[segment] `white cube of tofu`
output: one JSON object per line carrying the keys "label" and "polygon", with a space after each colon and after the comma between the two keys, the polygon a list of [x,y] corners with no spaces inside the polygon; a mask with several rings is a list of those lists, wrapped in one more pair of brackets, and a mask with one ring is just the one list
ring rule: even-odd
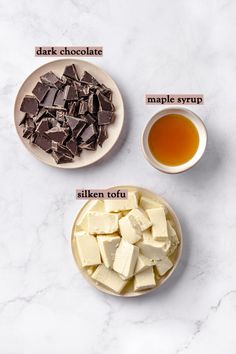
{"label": "white cube of tofu", "polygon": [[143,240],[146,241],[151,241],[149,240],[153,241],[152,233],[151,230],[145,230],[143,233]]}
{"label": "white cube of tofu", "polygon": [[139,254],[135,269],[135,274],[136,274],[143,271],[144,270],[155,264],[156,263],[151,260],[147,258],[141,254]]}
{"label": "white cube of tofu", "polygon": [[143,210],[156,208],[163,207],[163,205],[157,201],[154,200],[144,196],[141,196],[140,201],[140,206]]}
{"label": "white cube of tofu", "polygon": [[117,293],[120,293],[123,289],[127,283],[127,281],[126,280],[122,280],[117,273],[101,264],[101,266],[100,264],[92,275],[92,279],[93,279],[100,284],[104,285],[104,286],[113,291]]}
{"label": "white cube of tofu", "polygon": [[169,220],[167,220],[168,237],[170,241],[171,244],[169,250],[168,254],[169,256],[173,254],[178,246],[179,244],[179,240],[175,230],[171,224]]}
{"label": "white cube of tofu", "polygon": [[106,213],[107,212],[117,212],[126,210],[130,210],[138,207],[138,196],[137,192],[128,192],[128,198],[126,199],[113,200],[109,199],[108,200],[104,200],[104,205]]}
{"label": "white cube of tofu", "polygon": [[90,235],[86,235],[84,236],[80,236],[76,237],[76,243],[78,252],[82,266],[83,267],[88,266],[97,265],[101,263],[101,259],[98,245],[97,241],[95,237]]}
{"label": "white cube of tofu", "polygon": [[115,259],[113,265],[113,269],[127,279],[133,276],[139,252],[139,248],[122,239],[118,248],[115,255]]}
{"label": "white cube of tofu", "polygon": [[124,217],[122,217],[119,221],[119,227],[121,236],[130,243],[133,244],[139,241],[142,237],[142,233],[141,229],[139,225],[133,216],[128,214]]}
{"label": "white cube of tofu", "polygon": [[112,268],[112,267],[114,260],[116,251],[119,245],[120,241],[121,238],[118,236],[97,236],[98,245],[99,245],[100,252],[104,265],[108,268]]}
{"label": "white cube of tofu", "polygon": [[139,225],[141,229],[141,231],[143,231],[151,227],[152,225],[151,221],[149,219],[145,213],[140,209],[136,209],[138,208],[131,210],[128,215],[131,216],[133,216],[136,221]]}
{"label": "white cube of tofu", "polygon": [[158,272],[160,276],[162,276],[173,267],[173,263],[171,261],[168,257],[164,257],[162,260],[158,260],[156,264],[156,267]]}
{"label": "white cube of tofu", "polygon": [[86,207],[86,212],[82,213],[82,215],[76,222],[76,231],[78,231],[82,230],[87,231],[88,227],[88,212],[92,211],[96,211],[103,212],[104,210],[104,202],[101,200],[93,200],[89,203],[89,207],[87,209]]}
{"label": "white cube of tofu", "polygon": [[134,280],[134,289],[135,291],[139,291],[152,288],[156,286],[155,273],[154,275],[153,267],[150,267],[145,270],[135,275]]}
{"label": "white cube of tofu", "polygon": [[152,223],[152,235],[154,240],[162,240],[168,238],[167,224],[166,219],[164,208],[160,207],[160,208],[151,209],[147,209],[146,211]]}
{"label": "white cube of tofu", "polygon": [[161,259],[165,257],[168,251],[168,249],[166,249],[166,242],[163,242],[151,240],[145,240],[137,242],[137,246],[139,247],[140,251],[141,255],[142,254],[149,259],[154,261],[157,260]]}
{"label": "white cube of tofu", "polygon": [[118,214],[112,213],[93,212],[89,212],[88,215],[88,232],[91,234],[111,234],[117,231],[118,229],[118,221],[119,219]]}

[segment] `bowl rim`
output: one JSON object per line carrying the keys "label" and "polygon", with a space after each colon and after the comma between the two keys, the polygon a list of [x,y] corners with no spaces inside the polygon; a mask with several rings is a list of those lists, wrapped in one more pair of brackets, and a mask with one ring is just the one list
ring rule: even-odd
{"label": "bowl rim", "polygon": [[[202,119],[196,113],[189,109],[181,107],[175,106],[170,107],[162,109],[156,112],[149,120],[146,124],[143,130],[141,138],[141,145],[143,153],[146,159],[153,167],[161,172],[168,174],[177,174],[182,173],[189,170],[195,166],[199,162],[203,156],[205,152],[208,141],[208,134],[206,126]],[[192,158],[183,164],[177,165],[178,166],[165,165],[155,159],[149,148],[148,143],[148,136],[152,126],[159,119],[173,111],[183,115],[193,123],[196,128],[198,132],[199,138],[199,144],[195,154],[194,154]],[[197,158],[193,161],[194,158],[198,152],[200,147],[200,142],[204,143],[202,151]],[[194,122],[191,116],[195,118],[198,123],[198,125]],[[200,134],[199,129],[200,125],[203,133]]]}
{"label": "bowl rim", "polygon": [[130,191],[136,191],[141,193],[143,192],[148,195],[161,202],[165,206],[166,206],[171,215],[172,219],[174,220],[177,232],[178,237],[180,242],[178,246],[178,251],[176,259],[174,264],[166,276],[161,277],[161,281],[153,288],[136,292],[126,293],[122,294],[116,293],[95,282],[83,267],[79,264],[75,250],[74,243],[75,235],[74,237],[76,222],[79,216],[85,209],[92,200],[87,200],[79,210],[76,215],[73,222],[71,230],[71,236],[70,241],[71,251],[75,262],[77,267],[82,275],[93,287],[102,292],[106,294],[119,297],[128,298],[136,297],[145,295],[151,292],[156,291],[168,280],[175,271],[180,262],[182,256],[183,246],[183,234],[180,222],[175,212],[168,202],[162,197],[158,194],[144,187],[137,186],[131,185],[120,185],[118,186],[114,186],[108,189],[116,188],[123,189],[127,189]]}

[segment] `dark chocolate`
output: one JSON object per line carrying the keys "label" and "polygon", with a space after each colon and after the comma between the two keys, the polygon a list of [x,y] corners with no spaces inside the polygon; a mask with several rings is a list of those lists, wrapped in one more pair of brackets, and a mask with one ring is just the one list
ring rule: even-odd
{"label": "dark chocolate", "polygon": [[35,115],[37,114],[39,108],[38,101],[35,97],[30,95],[26,95],[23,99],[20,109],[21,111],[29,114],[34,116]]}
{"label": "dark chocolate", "polygon": [[114,110],[114,106],[113,105],[106,96],[99,92],[97,96],[99,103],[100,112],[101,111],[112,111]]}
{"label": "dark chocolate", "polygon": [[85,128],[83,132],[80,136],[83,142],[87,142],[91,141],[91,139],[97,135],[97,130],[94,124],[90,124],[87,128]]}
{"label": "dark chocolate", "polygon": [[54,87],[55,88],[60,89],[63,85],[64,84],[62,80],[55,75],[51,70],[50,72],[49,72],[45,74],[40,77],[42,83],[49,85],[50,87]]}
{"label": "dark chocolate", "polygon": [[52,141],[48,138],[44,136],[38,135],[37,135],[34,140],[34,144],[35,144],[41,148],[43,150],[47,152],[50,152],[51,150],[52,145]]}
{"label": "dark chocolate", "polygon": [[93,93],[94,94],[90,94],[88,100],[88,109],[89,113],[97,113],[99,109],[99,103],[97,95]]}
{"label": "dark chocolate", "polygon": [[48,92],[46,96],[42,102],[41,103],[42,106],[45,107],[51,108],[53,106],[55,98],[56,95],[58,90],[57,89],[52,87]]}
{"label": "dark chocolate", "polygon": [[37,132],[40,134],[42,134],[49,130],[50,129],[49,120],[48,118],[43,118],[39,123],[37,126],[36,131]]}
{"label": "dark chocolate", "polygon": [[73,80],[75,80],[79,81],[79,77],[75,66],[73,63],[72,65],[66,66],[64,71],[63,75]]}
{"label": "dark chocolate", "polygon": [[96,86],[99,84],[97,80],[89,73],[86,71],[85,70],[80,80],[83,84],[84,83]]}
{"label": "dark chocolate", "polygon": [[73,101],[78,100],[78,95],[77,91],[74,86],[67,85],[64,90],[64,99],[68,101]]}
{"label": "dark chocolate", "polygon": [[98,129],[98,137],[97,142],[100,147],[102,147],[102,146],[104,142],[108,137],[107,129],[107,125],[100,125]]}
{"label": "dark chocolate", "polygon": [[55,97],[54,104],[55,106],[62,107],[62,109],[65,105],[64,92],[60,90],[57,91],[59,92],[57,92]]}
{"label": "dark chocolate", "polygon": [[47,136],[52,140],[61,144],[64,142],[68,135],[67,129],[55,126],[46,132]]}
{"label": "dark chocolate", "polygon": [[42,102],[49,90],[49,86],[44,84],[40,82],[38,82],[32,91],[32,92],[38,100],[40,102]]}
{"label": "dark chocolate", "polygon": [[99,111],[98,114],[98,125],[110,124],[112,121],[113,112],[109,111]]}

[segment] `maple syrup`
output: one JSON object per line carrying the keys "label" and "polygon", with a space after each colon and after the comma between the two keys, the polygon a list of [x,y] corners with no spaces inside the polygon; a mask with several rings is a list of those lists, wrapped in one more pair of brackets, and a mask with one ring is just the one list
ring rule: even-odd
{"label": "maple syrup", "polygon": [[149,147],[151,152],[155,159],[163,164],[171,166],[177,166],[185,163],[191,159],[195,154],[198,148],[199,144],[199,137],[198,132],[195,126],[191,121],[191,120],[182,115],[178,114],[167,114],[156,121],[151,128],[149,133],[148,140]]}

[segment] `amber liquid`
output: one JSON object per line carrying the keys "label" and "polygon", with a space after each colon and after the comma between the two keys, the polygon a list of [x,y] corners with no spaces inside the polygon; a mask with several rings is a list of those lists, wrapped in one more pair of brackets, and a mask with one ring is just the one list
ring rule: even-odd
{"label": "amber liquid", "polygon": [[155,122],[151,128],[148,139],[148,142],[150,150],[155,159],[162,163],[166,165],[175,166],[185,163],[191,159],[195,154],[198,148],[199,142],[199,137],[198,132],[194,124],[187,118],[181,115],[177,114],[169,114],[164,116]]}

